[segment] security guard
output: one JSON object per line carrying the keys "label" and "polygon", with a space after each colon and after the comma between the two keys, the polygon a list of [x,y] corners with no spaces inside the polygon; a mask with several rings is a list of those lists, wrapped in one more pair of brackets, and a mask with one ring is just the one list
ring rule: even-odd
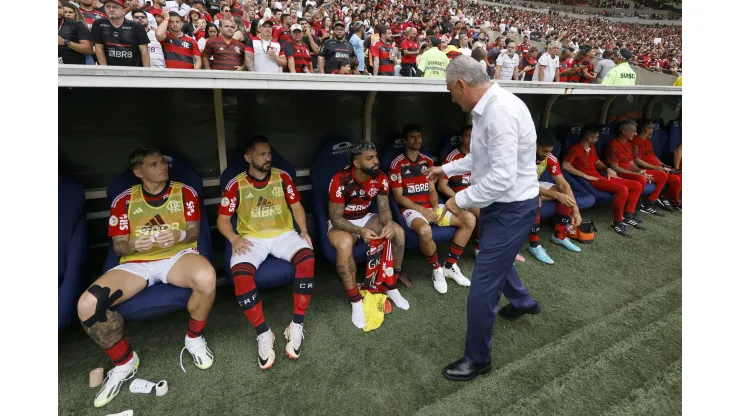
{"label": "security guard", "polygon": [[423,77],[430,78],[445,78],[446,69],[450,61],[449,59],[439,48],[442,42],[438,37],[432,37],[431,42],[433,47],[428,49],[421,57],[419,62],[418,69],[423,72]]}
{"label": "security guard", "polygon": [[629,60],[633,57],[631,53],[627,48],[621,48],[615,57],[615,61],[617,65],[608,72],[601,84],[604,85],[610,85],[633,86],[636,84],[636,74],[629,64]]}

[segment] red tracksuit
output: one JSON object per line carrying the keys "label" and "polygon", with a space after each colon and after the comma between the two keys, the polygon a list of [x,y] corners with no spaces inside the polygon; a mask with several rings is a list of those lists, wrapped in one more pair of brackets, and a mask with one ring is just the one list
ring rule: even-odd
{"label": "red tracksuit", "polygon": [[[632,170],[631,162],[634,162],[634,154],[632,144],[629,140],[623,140],[616,139],[608,144],[606,151],[608,164],[616,164],[623,169]],[[667,174],[661,170],[646,170],[645,172],[653,177],[653,181],[655,184],[655,190],[647,198],[653,202],[657,201],[667,181]],[[640,183],[643,189],[646,185],[648,180],[645,176],[640,175],[636,173],[631,172],[629,173],[618,173],[619,177],[636,181]]]}

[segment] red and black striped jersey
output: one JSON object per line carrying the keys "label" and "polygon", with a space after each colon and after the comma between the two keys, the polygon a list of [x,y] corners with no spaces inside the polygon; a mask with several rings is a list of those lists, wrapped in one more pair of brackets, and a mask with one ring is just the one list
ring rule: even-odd
{"label": "red and black striped jersey", "polygon": [[97,9],[93,9],[89,11],[78,8],[83,17],[86,25],[87,25],[88,29],[91,29],[94,22],[99,19],[106,18],[108,17],[103,10]]}
{"label": "red and black striped jersey", "polygon": [[245,54],[246,46],[241,42],[233,38],[227,43],[221,35],[207,40],[206,44],[201,54],[202,58],[209,59],[213,56],[213,62],[211,68],[217,70],[221,70],[234,71],[236,67],[244,65]]}
{"label": "red and black striped jersey", "polygon": [[[455,192],[459,192],[465,189],[470,186],[470,181],[471,173],[469,172],[463,175],[458,175],[450,177],[446,177],[448,180],[448,184]],[[461,159],[465,157],[464,153],[458,149],[454,149],[453,151],[448,154],[445,158],[444,163],[449,163],[455,160]]]}
{"label": "red and black striped jersey", "polygon": [[160,42],[162,46],[166,68],[185,69],[194,69],[194,56],[200,56],[200,50],[196,41],[192,38],[188,36],[177,37],[167,31],[165,40]]}
{"label": "red and black striped jersey", "polygon": [[410,160],[405,154],[401,154],[392,161],[390,169],[391,188],[403,188],[403,196],[407,197],[413,202],[427,208],[431,207],[429,196],[429,183],[426,177],[426,171],[435,165],[432,159],[420,153],[416,161]]}
{"label": "red and black striped jersey", "polygon": [[381,170],[375,178],[370,178],[364,182],[357,180],[351,166],[347,166],[332,177],[329,188],[329,197],[330,201],[338,204],[345,204],[344,214],[344,218],[351,220],[363,218],[368,212],[373,199],[377,195],[388,195],[390,186],[388,178]]}
{"label": "red and black striped jersey", "polygon": [[[294,57],[294,60],[296,73],[300,73],[305,72],[303,68],[307,68],[310,73],[312,66],[312,59],[308,47],[302,43],[296,43],[291,40],[291,41],[283,45],[286,58]],[[287,65],[283,72],[289,72]]]}
{"label": "red and black striped jersey", "polygon": [[386,44],[381,41],[377,41],[372,47],[372,53],[373,57],[377,57],[379,59],[378,68],[378,75],[393,76],[395,75],[395,68],[391,59],[391,55],[393,48],[392,44]]}

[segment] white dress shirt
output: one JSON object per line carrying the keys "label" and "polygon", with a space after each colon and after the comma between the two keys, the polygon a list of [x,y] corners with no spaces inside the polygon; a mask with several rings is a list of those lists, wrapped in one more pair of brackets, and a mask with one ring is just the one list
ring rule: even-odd
{"label": "white dress shirt", "polygon": [[510,92],[503,89],[495,82],[472,110],[473,125],[470,152],[467,156],[442,166],[445,173],[448,177],[471,172],[471,186],[455,195],[455,201],[459,207],[465,209],[473,207],[483,208],[495,202],[507,203],[532,199],[539,195],[539,186],[536,169],[536,129],[530,113],[523,101]]}

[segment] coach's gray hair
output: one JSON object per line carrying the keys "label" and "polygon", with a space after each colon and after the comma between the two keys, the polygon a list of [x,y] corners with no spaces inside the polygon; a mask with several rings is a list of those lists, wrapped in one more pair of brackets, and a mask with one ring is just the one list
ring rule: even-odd
{"label": "coach's gray hair", "polygon": [[635,121],[631,120],[627,120],[625,121],[624,121],[620,124],[619,131],[622,132],[626,129],[632,126],[637,126],[637,124]]}
{"label": "coach's gray hair", "polygon": [[548,50],[554,47],[562,48],[562,43],[559,41],[553,41],[546,45]]}
{"label": "coach's gray hair", "polygon": [[446,83],[453,83],[459,79],[462,80],[471,87],[475,87],[489,83],[490,79],[488,75],[474,58],[464,55],[462,55],[451,61],[446,70]]}

